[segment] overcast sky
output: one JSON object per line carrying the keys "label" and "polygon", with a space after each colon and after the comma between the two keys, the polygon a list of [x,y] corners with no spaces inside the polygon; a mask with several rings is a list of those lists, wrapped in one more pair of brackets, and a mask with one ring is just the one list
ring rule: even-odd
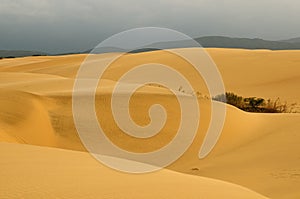
{"label": "overcast sky", "polygon": [[258,38],[273,40],[278,40],[296,37],[300,37],[300,0],[294,0],[182,0],[63,0],[0,0],[0,49],[37,50],[51,53],[69,51],[80,51],[92,48],[101,41],[113,34],[132,28],[148,26],[154,26],[170,28],[180,31],[192,37],[211,35],[220,35],[224,36]]}

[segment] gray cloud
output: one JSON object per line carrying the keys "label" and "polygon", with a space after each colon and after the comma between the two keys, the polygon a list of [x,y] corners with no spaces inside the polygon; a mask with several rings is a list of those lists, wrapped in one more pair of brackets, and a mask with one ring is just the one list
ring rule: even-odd
{"label": "gray cloud", "polygon": [[300,28],[299,24],[300,14],[298,11],[300,4],[299,0],[254,0],[250,1],[242,0],[156,0],[149,1],[135,0],[113,0],[111,1],[103,0],[0,0],[0,49],[13,49],[40,50],[48,52],[79,51],[91,48],[112,34],[135,27],[154,26],[172,28],[194,37],[206,35],[223,35],[239,37],[257,37],[274,40],[300,36]]}

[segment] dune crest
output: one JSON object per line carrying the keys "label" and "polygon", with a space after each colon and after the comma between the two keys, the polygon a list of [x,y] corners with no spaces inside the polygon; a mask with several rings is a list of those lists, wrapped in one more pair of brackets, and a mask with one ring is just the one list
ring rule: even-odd
{"label": "dune crest", "polygon": [[[1,179],[0,193],[4,196],[19,197],[21,193],[28,198],[45,196],[56,189],[54,196],[70,197],[95,196],[90,191],[100,185],[105,187],[94,193],[109,197],[129,196],[127,198],[150,196],[155,198],[160,192],[166,197],[189,196],[193,198],[195,194],[215,198],[227,196],[231,198],[264,198],[248,189],[227,183],[229,182],[243,186],[271,198],[299,198],[300,172],[299,146],[300,114],[263,114],[247,113],[231,106],[227,106],[227,116],[222,134],[216,146],[207,158],[200,160],[198,154],[210,120],[210,102],[204,97],[208,94],[204,85],[200,85],[202,95],[199,99],[201,115],[200,128],[192,145],[181,158],[161,172],[150,174],[144,179],[114,172],[100,165],[87,154],[77,151],[86,151],[79,138],[75,128],[72,113],[72,90],[77,70],[87,55],[52,56],[8,59],[0,60],[0,142],[6,142],[53,147],[74,150],[70,151],[12,144],[0,143]],[[207,49],[223,76],[226,89],[242,95],[287,100],[291,102],[299,102],[300,96],[298,90],[300,83],[299,73],[300,51],[282,51],[223,49]],[[99,111],[98,116],[110,131],[111,140],[119,146],[131,151],[147,152],[158,148],[169,142],[177,128],[180,112],[175,108],[178,104],[169,90],[153,85],[144,86],[134,96],[131,107],[134,120],[141,125],[146,125],[149,121],[146,108],[156,101],[166,105],[170,117],[157,142],[138,144],[137,140],[131,140],[120,131],[107,114],[110,110],[105,104],[109,99],[118,76],[128,69],[126,64],[133,60],[141,61],[147,56],[157,59],[164,59],[171,64],[177,61],[170,59],[161,51],[125,55],[123,64],[116,64],[106,72],[105,79],[100,81],[101,89],[97,89],[96,106],[104,112]],[[133,192],[129,189],[122,188],[118,178],[130,181],[129,186],[138,186],[142,193]],[[7,179],[12,179],[10,183],[17,183],[21,187],[25,186],[27,190],[33,190],[34,194],[25,192],[25,188],[11,196],[13,184],[6,183]],[[187,74],[194,72],[183,65],[175,65]],[[95,59],[103,60],[110,56],[110,54],[95,55]],[[150,193],[145,190],[145,186],[154,186],[157,192]],[[155,184],[156,178],[171,178],[159,184]],[[184,188],[173,191],[172,178],[176,182],[175,186]],[[112,190],[112,183],[117,183],[119,193]],[[180,195],[182,189],[191,190],[184,195]],[[40,184],[39,176],[46,176],[45,180]],[[226,182],[215,181],[200,176],[222,180]],[[83,186],[82,192],[76,192],[78,186]],[[53,176],[61,176],[59,183]],[[75,181],[84,177],[83,183]],[[106,177],[106,173],[112,174],[112,178]],[[104,174],[105,178],[106,185],[101,179]],[[30,168],[38,172],[33,175]],[[49,154],[49,160],[42,154]],[[38,167],[45,161],[44,167]],[[76,176],[70,177],[74,171]],[[36,191],[43,188],[44,192]],[[51,177],[51,171],[56,174]],[[198,189],[202,186],[206,189]],[[2,172],[8,170],[7,174]]]}
{"label": "dune crest", "polygon": [[0,162],[1,166],[0,175],[1,177],[0,198],[39,198],[44,197],[49,198],[112,198],[197,198],[201,197],[208,198],[241,198],[250,199],[267,198],[263,196],[243,187],[225,182],[202,177],[197,177],[164,170],[150,174],[136,175],[121,173],[102,166],[87,153],[78,152],[24,145],[0,143]]}

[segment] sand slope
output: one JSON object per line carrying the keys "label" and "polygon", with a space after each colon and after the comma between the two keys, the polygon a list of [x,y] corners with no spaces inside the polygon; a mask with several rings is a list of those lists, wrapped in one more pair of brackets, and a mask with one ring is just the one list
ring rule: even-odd
{"label": "sand slope", "polygon": [[223,197],[228,198],[235,198],[256,199],[264,197],[246,188],[217,180],[207,178],[181,174],[165,170],[153,173],[140,175],[133,175],[117,172],[101,165],[88,154],[84,153],[32,146],[0,143],[0,163],[1,167],[0,174],[0,198],[219,198]]}
{"label": "sand slope", "polygon": [[220,49],[209,49],[207,50],[217,65],[223,77],[227,91],[233,91],[244,96],[258,96],[266,98],[276,99],[278,96],[283,101],[287,101],[291,103],[295,102],[300,103],[300,93],[298,92],[300,83],[300,76],[299,69],[300,59],[299,57],[300,51],[296,50],[277,51],[263,50],[258,50]]}
{"label": "sand slope", "polygon": [[[50,196],[53,191],[61,197],[94,196],[98,194],[109,197],[128,196],[128,198],[144,196],[139,194],[150,194],[139,182],[149,183],[160,191],[151,193],[151,197],[161,196],[167,198],[174,196],[196,196],[192,194],[218,198],[225,194],[236,194],[236,198],[257,197],[254,193],[234,185],[218,181],[216,186],[214,181],[199,176],[219,179],[246,187],[271,198],[300,198],[300,172],[299,142],[300,114],[254,114],[246,113],[228,105],[225,126],[218,144],[207,158],[199,161],[198,154],[209,121],[210,111],[209,101],[201,97],[199,101],[202,116],[201,127],[194,142],[187,152],[176,162],[168,167],[168,169],[197,176],[194,177],[168,171],[164,171],[137,179],[133,176],[121,175],[99,165],[86,154],[79,152],[70,152],[54,149],[24,146],[12,144],[1,144],[1,170],[9,173],[1,173],[0,187],[5,184],[0,193],[12,194],[13,183],[17,183],[20,188],[12,196],[17,197],[21,194],[30,197]],[[73,123],[71,94],[76,72],[86,55],[72,55],[52,57],[32,57],[0,60],[0,141],[53,147],[81,151],[86,151],[79,139]],[[207,49],[218,66],[223,76],[226,89],[247,96],[256,96],[275,98],[279,97],[290,102],[299,102],[300,97],[297,91],[300,85],[299,70],[299,59],[300,51],[255,51],[231,49]],[[153,86],[144,87],[133,97],[132,116],[138,124],[144,125],[148,123],[147,110],[152,103],[159,102],[165,105],[170,116],[167,124],[160,134],[159,140],[146,143],[129,138],[120,131],[109,116],[110,110],[107,105],[111,91],[121,73],[128,70],[130,63],[146,59],[163,60],[187,74],[194,72],[183,64],[179,64],[164,52],[157,51],[125,56],[121,63],[113,65],[106,73],[105,79],[100,82],[102,89],[98,89],[96,106],[102,123],[112,132],[111,139],[120,146],[131,151],[148,151],[162,146],[170,140],[177,129],[180,113],[176,108],[178,104],[168,90]],[[139,193],[132,193],[132,189],[125,188],[118,180],[110,181],[109,177],[104,178],[109,184],[103,184],[95,178],[108,172],[114,179],[123,178],[132,186],[137,186],[143,191]],[[183,188],[192,190],[183,194],[193,195],[180,195],[181,191],[176,189],[171,191],[173,184],[169,184],[176,178],[177,183],[189,184]],[[152,183],[157,178],[162,179],[164,175],[166,179],[163,185]],[[90,187],[96,188],[99,182],[105,189],[91,192]],[[197,186],[219,190],[206,192],[202,189],[198,190]],[[84,178],[85,185],[71,179]],[[97,59],[106,59],[110,54],[105,55],[97,55]],[[80,187],[81,192],[70,193],[75,187]],[[90,169],[87,176],[83,177],[84,168]],[[205,94],[205,86],[200,84],[199,88]],[[75,172],[81,176],[69,177]],[[11,184],[3,183],[12,178]],[[31,167],[37,172],[33,176]],[[118,186],[116,193],[112,185]],[[46,176],[41,183],[40,176]],[[58,166],[51,162],[61,162]],[[29,154],[36,158],[28,159]],[[196,82],[197,77],[190,77]],[[48,161],[42,154],[47,154]],[[18,167],[15,162],[25,167]],[[64,164],[69,169],[62,169]],[[59,182],[54,179],[59,175]],[[78,164],[86,161],[83,166]],[[90,173],[96,173],[95,177]],[[47,183],[48,180],[54,183]]]}
{"label": "sand slope", "polygon": [[232,107],[228,107],[226,123],[220,139],[218,143],[210,155],[206,158],[202,160],[196,159],[197,151],[197,145],[200,146],[200,142],[194,144],[188,152],[175,164],[169,168],[186,173],[220,179],[227,181],[236,183],[243,186],[248,187],[271,198],[299,198],[300,194],[298,190],[300,183],[300,172],[299,168],[300,162],[299,154],[300,148],[299,143],[300,137],[299,133],[300,127],[300,115],[284,114],[275,115],[261,114],[249,114],[236,110]]}

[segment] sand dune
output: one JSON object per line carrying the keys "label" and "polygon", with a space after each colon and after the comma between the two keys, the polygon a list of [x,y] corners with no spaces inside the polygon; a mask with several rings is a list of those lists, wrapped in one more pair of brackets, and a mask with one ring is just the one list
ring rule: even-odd
{"label": "sand dune", "polygon": [[222,197],[231,198],[266,198],[261,195],[240,186],[220,181],[202,177],[197,177],[190,175],[186,175],[166,170],[148,174],[134,175],[117,172],[101,165],[88,154],[79,152],[24,145],[0,143],[0,158],[1,168],[0,172],[1,178],[0,197],[3,198],[69,198],[197,198],[201,197],[208,198],[218,198]]}
{"label": "sand dune", "polygon": [[250,188],[271,198],[296,198],[300,197],[298,189],[300,182],[299,176],[300,172],[299,168],[300,162],[299,155],[300,147],[298,143],[300,137],[299,133],[300,125],[300,115],[282,114],[277,115],[259,114],[248,114],[231,107],[228,107],[226,122],[220,140],[209,156],[202,160],[196,159],[197,147],[202,143],[194,143],[188,152],[172,166],[170,168],[181,172],[220,179],[238,184]]}
{"label": "sand dune", "polygon": [[[210,113],[209,101],[202,96],[199,100],[201,115],[201,127],[194,142],[185,154],[168,168],[177,172],[166,170],[140,177],[127,175],[112,171],[98,164],[86,153],[11,144],[1,144],[1,171],[8,171],[7,175],[1,172],[0,194],[17,198],[22,195],[29,197],[57,196],[64,197],[92,197],[100,194],[104,197],[143,197],[147,193],[152,198],[159,196],[167,198],[177,196],[182,198],[198,196],[217,198],[224,196],[240,198],[259,198],[260,196],[242,187],[201,177],[201,176],[218,179],[240,185],[271,198],[299,198],[300,175],[299,140],[300,114],[261,114],[247,113],[227,105],[227,117],[221,137],[211,154],[203,160],[198,159],[198,153],[207,129]],[[86,151],[77,134],[73,121],[71,96],[76,72],[86,55],[32,57],[0,60],[0,141],[52,147],[82,151]],[[223,75],[226,89],[245,96],[257,96],[275,99],[279,97],[290,102],[300,102],[298,89],[300,84],[299,71],[299,51],[270,51],[260,50],[256,51],[231,49],[207,49]],[[131,64],[138,63],[144,60],[163,60],[185,74],[193,81],[198,83],[198,88],[204,96],[208,93],[202,80],[195,76],[188,76],[194,72],[183,63],[170,58],[166,52],[157,51],[144,53],[127,55],[119,62],[113,65],[105,74],[105,79],[100,82],[96,98],[97,115],[101,123],[113,133],[109,135],[112,141],[121,147],[131,151],[144,152],[159,148],[171,140],[178,127],[180,113],[176,99],[168,89],[152,86],[145,86],[134,95],[131,104],[132,116],[139,125],[148,124],[147,110],[151,104],[158,102],[165,106],[169,116],[166,125],[159,135],[159,142],[154,139],[147,143],[132,139],[122,133],[113,121],[108,104],[113,87],[122,73],[129,69]],[[128,182],[128,186],[137,186],[141,192],[133,192],[120,183],[119,177]],[[107,59],[111,54],[96,55],[95,59]],[[146,188],[153,185],[156,191],[150,193]],[[84,168],[89,171],[81,182],[76,181],[85,175]],[[19,190],[12,192],[14,183],[18,184]],[[107,174],[105,178],[106,184],[101,181],[102,174]],[[155,183],[157,178],[166,180],[159,184]],[[183,187],[174,191],[172,186]],[[99,184],[104,188],[95,190]],[[41,183],[40,176],[46,176]],[[71,177],[75,172],[79,176]],[[60,176],[58,181],[54,176]],[[4,183],[10,178],[10,183]],[[80,187],[81,192],[75,187]]]}
{"label": "sand dune", "polygon": [[300,99],[300,93],[298,92],[300,83],[299,65],[300,61],[299,56],[300,51],[296,50],[296,51],[291,50],[283,51],[257,50],[219,49],[208,49],[209,53],[219,68],[219,69],[222,74],[227,90],[236,92],[244,96],[258,96],[266,98],[276,99],[278,97],[291,103],[295,102],[299,103]]}

